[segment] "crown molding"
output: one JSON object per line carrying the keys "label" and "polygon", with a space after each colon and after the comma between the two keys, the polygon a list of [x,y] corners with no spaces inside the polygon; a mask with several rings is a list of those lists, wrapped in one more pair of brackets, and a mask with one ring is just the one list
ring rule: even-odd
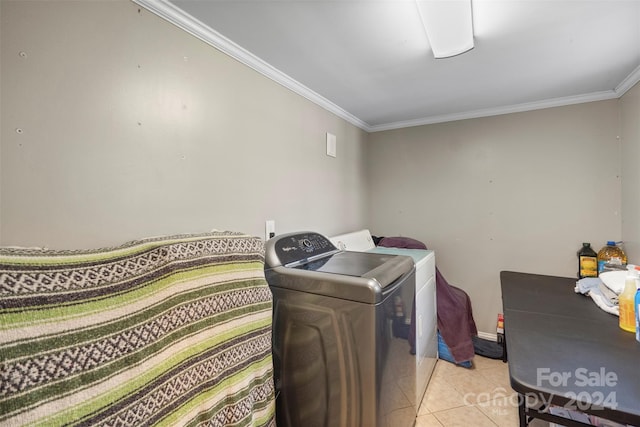
{"label": "crown molding", "polygon": [[637,83],[640,81],[640,66],[639,66],[631,73],[616,87],[614,91],[615,91],[618,97],[622,96]]}
{"label": "crown molding", "polygon": [[465,112],[433,116],[413,120],[396,122],[387,124],[371,126],[369,132],[376,132],[432,124],[477,118],[501,115],[557,107],[618,98],[620,96],[613,90],[608,91],[596,92],[589,94],[565,97],[550,99],[539,101],[492,108],[469,111]]}
{"label": "crown molding", "polygon": [[485,117],[557,107],[604,100],[616,99],[621,97],[636,84],[640,81],[640,65],[634,70],[613,90],[596,92],[588,94],[557,98],[550,99],[528,103],[517,104],[508,106],[470,111],[445,115],[431,116],[419,119],[395,122],[381,125],[370,126],[367,132],[376,132],[431,124]]}
{"label": "crown molding", "polygon": [[195,18],[180,9],[166,0],[130,0],[201,40],[272,80],[359,128],[369,132],[371,126],[330,101],[269,64]]}
{"label": "crown molding", "polygon": [[135,3],[164,19],[247,66],[359,128],[367,132],[375,132],[454,121],[500,115],[596,101],[620,98],[632,87],[640,81],[640,65],[630,74],[613,90],[597,92],[581,95],[557,98],[494,108],[482,109],[459,113],[431,116],[413,120],[401,121],[378,125],[371,125],[348,112],[251,53],[224,36],[175,6],[167,0],[130,0]]}

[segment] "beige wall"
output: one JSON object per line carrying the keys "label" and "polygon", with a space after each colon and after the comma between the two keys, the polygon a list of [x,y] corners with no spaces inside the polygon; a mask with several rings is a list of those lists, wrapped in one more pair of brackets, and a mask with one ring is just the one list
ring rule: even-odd
{"label": "beige wall", "polygon": [[625,242],[625,248],[630,262],[640,263],[640,118],[640,84],[636,84],[633,88],[626,93],[620,100],[621,108],[622,161],[622,237]]}
{"label": "beige wall", "polygon": [[[76,1],[1,1],[1,156],[1,245],[31,245],[72,248],[117,244],[129,239],[159,234],[230,229],[264,237],[264,220],[275,219],[277,233],[310,228],[331,235],[365,226],[364,146],[367,134],[207,45],[147,11],[127,1],[80,2]],[[325,132],[338,136],[338,159],[325,156]]]}
{"label": "beige wall", "polygon": [[[640,259],[640,177],[637,166],[640,149],[640,89],[637,84],[623,99],[376,133],[369,135],[244,66],[134,4],[125,1],[93,2],[1,1],[1,35],[0,244],[72,248],[105,246],[148,235],[227,229],[263,236],[264,220],[275,219],[278,233],[309,228],[331,235],[367,227],[377,235],[404,235],[421,239],[436,252],[439,268],[450,282],[469,291],[480,331],[494,332],[496,313],[501,311],[499,270],[513,270],[571,276],[576,272],[576,252],[583,241],[591,241],[596,250],[608,239],[625,239],[630,258]],[[325,157],[325,132],[338,136],[338,159]],[[617,138],[622,123],[622,144]]]}
{"label": "beige wall", "polygon": [[611,100],[536,111],[396,130],[371,134],[368,152],[371,219],[368,224],[372,232],[381,236],[402,235],[418,238],[436,251],[437,265],[449,282],[466,290],[472,298],[475,318],[480,332],[495,333],[496,314],[502,311],[499,272],[506,270],[575,277],[577,270],[577,252],[583,242],[591,242],[596,251],[609,239],[620,240],[620,142],[618,138],[618,100]]}

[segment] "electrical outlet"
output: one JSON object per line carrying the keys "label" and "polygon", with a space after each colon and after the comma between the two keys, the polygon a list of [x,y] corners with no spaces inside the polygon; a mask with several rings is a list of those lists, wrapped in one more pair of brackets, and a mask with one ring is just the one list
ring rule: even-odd
{"label": "electrical outlet", "polygon": [[265,240],[267,240],[275,236],[275,221],[273,220],[266,220],[265,225]]}

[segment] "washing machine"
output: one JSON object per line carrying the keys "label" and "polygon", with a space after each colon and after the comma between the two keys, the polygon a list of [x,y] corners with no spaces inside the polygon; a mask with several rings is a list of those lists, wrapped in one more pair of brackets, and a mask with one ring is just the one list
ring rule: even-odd
{"label": "washing machine", "polygon": [[330,241],[338,248],[344,250],[373,253],[403,255],[413,257],[416,271],[415,296],[415,308],[414,313],[415,317],[416,387],[416,400],[420,403],[425,393],[438,358],[437,317],[437,309],[435,271],[435,253],[431,250],[379,247],[375,245],[369,229],[365,229],[330,237]]}
{"label": "washing machine", "polygon": [[412,302],[415,290],[415,269],[413,260],[406,256],[338,250],[327,237],[313,232],[301,232],[277,236],[267,241],[265,247],[265,275],[273,295],[273,354],[276,391],[276,419],[278,427],[410,427],[414,425],[419,403],[415,400],[416,362],[410,346],[411,336]]}

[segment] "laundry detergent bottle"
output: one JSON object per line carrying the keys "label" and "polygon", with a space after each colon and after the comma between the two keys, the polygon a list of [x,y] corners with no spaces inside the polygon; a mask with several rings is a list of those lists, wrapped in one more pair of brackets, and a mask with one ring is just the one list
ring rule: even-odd
{"label": "laundry detergent bottle", "polygon": [[623,291],[619,296],[619,325],[621,329],[631,332],[636,332],[636,311],[634,306],[637,292],[638,272],[633,265],[629,265],[627,275],[625,281],[625,286]]}

